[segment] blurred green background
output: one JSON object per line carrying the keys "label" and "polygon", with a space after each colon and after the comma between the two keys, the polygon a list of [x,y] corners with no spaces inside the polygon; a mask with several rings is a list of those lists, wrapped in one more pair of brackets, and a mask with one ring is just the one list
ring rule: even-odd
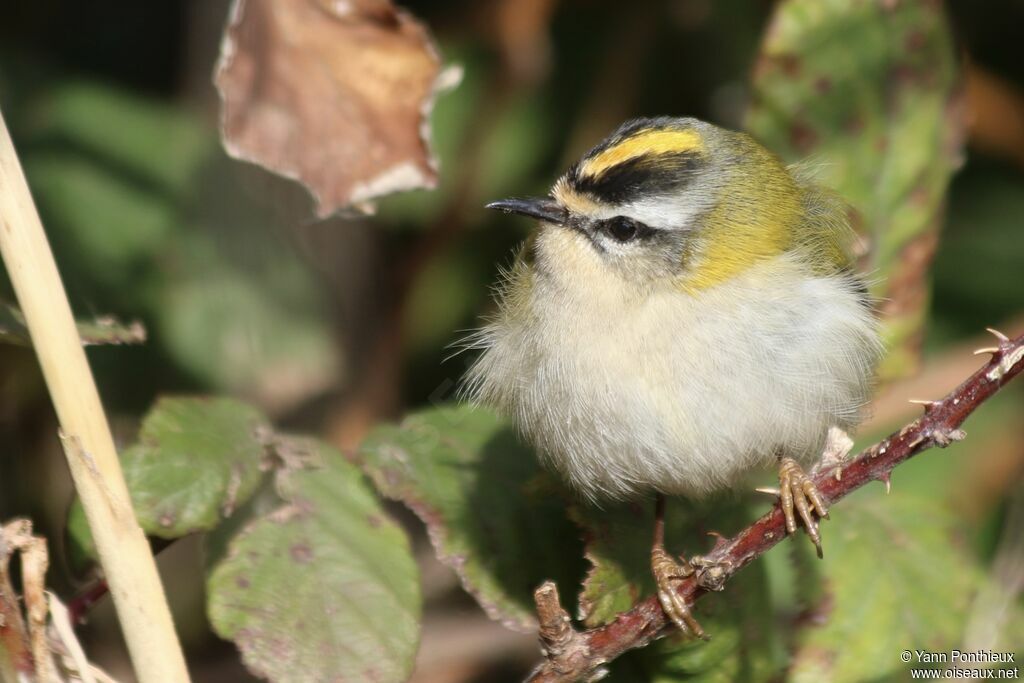
{"label": "blurred green background", "polygon": [[[748,98],[750,69],[773,3],[756,0],[573,1],[537,0],[420,0],[403,4],[433,28],[446,63],[460,63],[466,71],[460,88],[440,99],[431,120],[441,168],[441,188],[385,199],[377,216],[313,221],[304,191],[255,167],[229,160],[218,144],[216,96],[210,78],[227,9],[226,1],[77,3],[43,0],[0,8],[0,100],[77,314],[141,320],[150,334],[146,345],[92,348],[88,353],[117,435],[131,439],[139,417],[161,393],[224,392],[256,403],[283,427],[319,433],[345,449],[355,446],[371,425],[415,407],[449,401],[467,360],[448,349],[488,306],[490,284],[528,228],[526,222],[487,214],[482,204],[509,195],[543,193],[567,164],[627,117],[651,114],[689,115],[740,128]],[[937,398],[973,369],[968,351],[985,325],[1020,331],[1024,314],[1024,47],[1019,36],[1024,6],[1019,0],[957,1],[947,7],[965,68],[970,152],[953,182],[936,262],[922,376],[887,390],[864,437],[880,434],[913,414],[903,398]],[[1020,482],[1024,468],[1024,391],[1015,386],[968,422],[969,442],[917,460],[898,472],[893,485],[925,490],[960,510],[973,530],[964,544],[997,573],[999,553],[1020,553],[1023,540],[1003,532],[1024,519]],[[24,514],[49,539],[54,561],[49,584],[67,598],[83,584],[63,554],[64,516],[72,494],[56,435],[55,420],[34,357],[26,347],[2,346],[0,364],[0,520]],[[395,506],[413,534],[422,565],[427,617],[415,682],[517,680],[536,655],[532,640],[487,622],[448,570],[435,562],[418,522]],[[161,565],[196,680],[247,680],[230,646],[213,638],[203,618],[199,544],[185,540],[161,554]],[[103,603],[83,630],[86,649],[116,676],[130,679],[109,604]]]}

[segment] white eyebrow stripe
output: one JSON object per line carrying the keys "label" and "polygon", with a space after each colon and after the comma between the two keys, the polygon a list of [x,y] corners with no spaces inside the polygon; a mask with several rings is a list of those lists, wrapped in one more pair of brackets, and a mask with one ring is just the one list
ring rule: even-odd
{"label": "white eyebrow stripe", "polygon": [[629,203],[620,207],[621,214],[628,216],[654,229],[669,231],[682,229],[689,226],[697,215],[702,212],[703,207],[686,194],[678,196],[668,197],[650,198]]}
{"label": "white eyebrow stripe", "polygon": [[717,200],[718,191],[715,185],[705,179],[693,184],[683,192],[640,198],[619,207],[622,212],[654,228],[669,230],[685,230],[692,229],[697,219],[713,207]]}
{"label": "white eyebrow stripe", "polygon": [[692,207],[688,210],[680,207],[675,203],[662,201],[658,203],[638,202],[622,205],[602,205],[594,210],[584,214],[586,219],[595,223],[621,216],[631,218],[654,230],[667,232],[680,229],[688,224],[700,207]]}

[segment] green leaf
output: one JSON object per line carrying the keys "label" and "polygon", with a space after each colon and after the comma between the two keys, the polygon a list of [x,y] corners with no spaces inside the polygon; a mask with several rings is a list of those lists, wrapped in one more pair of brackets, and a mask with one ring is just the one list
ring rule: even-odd
{"label": "green leaf", "polygon": [[886,329],[892,351],[881,372],[887,377],[913,368],[928,300],[927,271],[940,223],[944,197],[951,174],[961,159],[962,123],[953,99],[957,76],[952,42],[941,3],[918,0],[891,2],[848,0],[786,0],[778,4],[764,41],[753,80],[753,101],[747,123],[751,133],[790,162],[809,159],[821,183],[835,189],[858,210],[869,248],[864,270],[872,275],[872,293],[885,301]]}
{"label": "green leaf", "polygon": [[84,575],[94,565],[98,558],[95,542],[90,531],[84,509],[79,498],[76,496],[69,507],[65,527],[66,546],[65,550],[68,565],[73,575],[78,576]]}
{"label": "green leaf", "polygon": [[37,123],[47,137],[55,137],[113,168],[119,168],[153,189],[172,197],[186,191],[199,166],[208,159],[214,140],[212,132],[202,124],[201,118],[156,99],[142,98],[122,90],[98,83],[80,82],[61,85],[50,94],[37,114]]}
{"label": "green leaf", "polygon": [[714,624],[719,628],[708,642],[689,641],[678,635],[671,635],[642,649],[629,652],[609,665],[609,676],[601,680],[607,683],[754,683],[765,681],[778,681],[783,659],[781,650],[771,659],[767,650],[762,645],[749,650],[749,641],[765,637],[764,633],[741,633],[735,620],[715,620]]}
{"label": "green leaf", "polygon": [[578,584],[582,573],[582,549],[578,532],[565,515],[567,494],[540,468],[533,453],[518,441],[511,427],[489,411],[463,406],[429,409],[409,416],[399,425],[378,427],[360,448],[363,465],[382,494],[403,501],[425,522],[439,558],[457,571],[466,589],[474,596],[488,614],[514,629],[530,632],[536,628],[531,592],[543,581],[550,578],[569,591]]}
{"label": "green leaf", "polygon": [[208,580],[208,613],[216,633],[237,643],[245,663],[255,674],[277,682],[327,680],[404,681],[411,671],[418,640],[421,605],[417,570],[405,534],[386,514],[358,470],[326,445],[311,442],[309,447],[318,452],[322,465],[316,469],[280,472],[280,492],[288,503],[271,514],[258,518],[230,543],[227,557],[215,567]]}
{"label": "green leaf", "polygon": [[[266,442],[271,428],[260,412],[247,404],[224,398],[178,397],[160,399],[143,420],[138,442],[121,451],[120,457],[126,481],[139,524],[147,534],[169,539],[214,528],[252,497],[261,483],[266,462]],[[81,566],[89,558],[96,559],[95,546],[80,502],[77,498],[69,509],[66,530],[75,564]]]}
{"label": "green leaf", "polygon": [[836,683],[877,680],[889,674],[907,671],[898,654],[903,650],[947,651],[959,641],[970,602],[982,576],[954,537],[954,516],[948,508],[929,497],[896,493],[887,497],[875,491],[860,491],[836,506],[825,538],[826,550],[821,572],[825,580],[825,598],[815,611],[814,624],[800,631],[790,679],[794,683],[829,681]]}
{"label": "green leaf", "polygon": [[[265,477],[256,492],[229,517],[212,529],[202,535],[203,559],[207,575],[228,555],[230,544],[237,535],[259,518],[266,517],[285,504],[277,489],[277,477]],[[276,437],[275,442],[282,438]]]}
{"label": "green leaf", "polygon": [[[122,295],[129,300],[137,300],[136,282],[147,284],[153,275],[153,261],[158,258],[168,242],[175,238],[177,216],[174,206],[166,197],[148,191],[117,171],[78,155],[44,149],[25,158],[25,169],[47,226],[52,226],[55,250],[76,268],[89,274],[89,278],[112,290],[127,289]],[[134,287],[125,288],[127,281]]]}
{"label": "green leaf", "polygon": [[[782,667],[777,629],[773,627],[771,602],[765,568],[756,562],[733,578],[724,593],[707,596],[697,603],[694,614],[711,637],[710,642],[687,640],[680,636],[670,637],[611,664],[611,681],[699,681],[703,682],[766,681],[777,676]],[[612,621],[615,615],[656,592],[649,563],[653,529],[653,501],[598,508],[584,506],[574,508],[573,516],[587,533],[587,556],[592,564],[580,597],[580,613],[588,628]],[[666,548],[688,556],[708,552],[711,541],[705,524],[712,521],[725,532],[739,529],[751,519],[746,506],[734,499],[698,503],[670,499],[666,517]]]}
{"label": "green leaf", "polygon": [[323,389],[334,375],[337,355],[327,331],[327,316],[312,292],[307,289],[308,281],[303,282],[304,291],[293,296],[286,284],[275,282],[281,271],[293,272],[302,267],[295,255],[281,250],[275,265],[262,272],[245,272],[219,255],[206,258],[191,254],[187,272],[181,273],[175,285],[163,291],[155,328],[161,339],[183,367],[216,386],[262,397],[264,403],[279,406],[291,405],[307,393]]}
{"label": "green leaf", "polygon": [[211,529],[253,494],[260,483],[265,456],[265,443],[270,427],[259,411],[243,403],[224,398],[162,398],[143,420],[139,442],[122,452],[121,457],[126,479],[140,525],[149,534],[167,538],[175,538],[195,531]]}
{"label": "green leaf", "polygon": [[59,88],[40,100],[23,162],[70,290],[80,305],[102,300],[111,310],[132,312],[147,321],[153,341],[147,354],[172,357],[180,369],[206,385],[230,393],[255,397],[283,412],[323,389],[339,372],[326,295],[292,231],[284,197],[254,181],[218,151],[215,131],[190,114],[183,114],[165,102],[143,99],[103,85],[76,84]]}
{"label": "green leaf", "polygon": [[[125,325],[108,315],[91,320],[80,320],[75,323],[83,345],[105,345],[138,344],[145,342],[146,336],[145,328],[137,320]],[[16,306],[0,301],[0,342],[30,347],[31,341],[23,313]]]}

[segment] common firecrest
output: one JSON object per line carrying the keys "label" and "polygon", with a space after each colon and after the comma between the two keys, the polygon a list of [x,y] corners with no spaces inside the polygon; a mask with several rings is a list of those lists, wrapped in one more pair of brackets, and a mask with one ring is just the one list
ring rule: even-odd
{"label": "common firecrest", "polygon": [[510,416],[547,462],[587,499],[622,498],[654,492],[658,500],[652,567],[662,605],[676,624],[701,636],[702,630],[672,586],[694,569],[669,557],[663,546],[663,494],[697,497],[734,484],[754,467],[777,463],[789,533],[795,532],[798,515],[821,554],[816,516],[827,515],[826,505],[800,466],[820,456],[830,432],[850,431],[860,420],[881,348],[873,305],[849,255],[853,237],[843,200],[786,165],[750,137],[694,119],[665,117],[630,120],[591,150],[557,181],[548,198],[498,200],[488,207],[537,219],[539,223],[497,289],[497,310],[470,342],[482,351],[468,373],[467,390],[475,400]]}

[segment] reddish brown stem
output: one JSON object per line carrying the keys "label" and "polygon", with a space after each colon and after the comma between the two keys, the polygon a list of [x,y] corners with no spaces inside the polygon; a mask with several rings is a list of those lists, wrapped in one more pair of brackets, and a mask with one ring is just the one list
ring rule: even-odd
{"label": "reddish brown stem", "polygon": [[[969,415],[1024,368],[1024,334],[1011,341],[996,333],[1000,345],[990,350],[992,356],[989,362],[943,399],[926,404],[924,415],[882,441],[843,463],[841,467],[819,472],[815,475],[814,480],[826,503],[831,505],[871,481],[887,481],[894,467],[917,454],[934,446],[942,447],[965,436],[959,428]],[[529,683],[565,683],[589,678],[603,666],[625,652],[645,645],[663,633],[670,625],[655,595],[639,602],[607,624],[577,634],[578,647],[572,662],[559,661],[550,654],[529,676]],[[726,567],[724,575],[715,577],[723,584],[737,572],[780,542],[786,535],[784,515],[777,503],[770,511],[734,537],[720,543],[707,557],[708,564]],[[709,591],[700,585],[700,573],[680,583],[678,590],[691,603]]]}
{"label": "reddish brown stem", "polygon": [[[69,620],[73,626],[85,623],[87,615],[91,608],[109,593],[109,585],[105,578],[101,577],[96,579],[73,597],[67,604]],[[158,556],[166,549],[174,544],[177,539],[172,540],[149,538],[153,556]]]}
{"label": "reddish brown stem", "polygon": [[107,595],[109,591],[109,587],[107,583],[104,579],[99,579],[83,591],[75,596],[68,604],[69,620],[72,625],[77,625],[85,622],[86,615],[97,602]]}

